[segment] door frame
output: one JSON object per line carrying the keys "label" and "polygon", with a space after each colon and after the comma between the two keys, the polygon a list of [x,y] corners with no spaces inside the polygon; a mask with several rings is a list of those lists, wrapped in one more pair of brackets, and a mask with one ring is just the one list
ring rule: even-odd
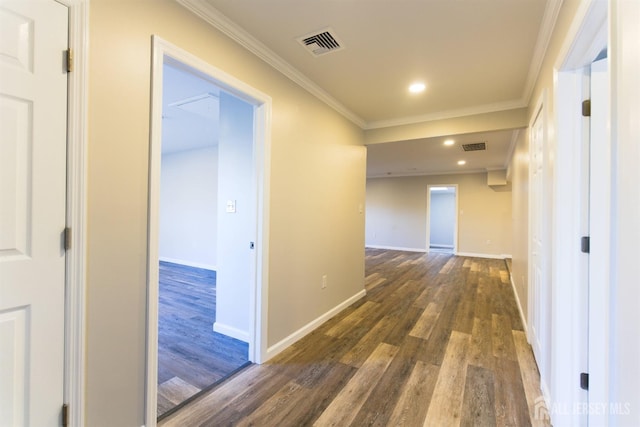
{"label": "door frame", "polygon": [[68,75],[67,169],[66,225],[71,229],[71,248],[66,252],[65,339],[64,387],[64,402],[68,404],[69,426],[78,427],[85,425],[85,343],[86,339],[85,322],[86,266],[87,168],[88,78],[89,0],[54,0],[69,8],[69,47],[73,53],[73,69]]}
{"label": "door frame", "polygon": [[152,41],[151,108],[149,173],[147,287],[147,319],[146,390],[145,426],[152,427],[157,424],[157,381],[158,321],[158,266],[160,174],[161,160],[162,126],[162,100],[163,66],[166,59],[179,66],[185,66],[197,72],[200,77],[254,106],[254,182],[256,190],[256,244],[254,277],[249,304],[250,321],[249,360],[256,363],[262,363],[267,358],[267,321],[269,217],[269,178],[271,121],[272,101],[270,97],[245,83],[184,50],[154,35]]}
{"label": "door frame", "polygon": [[459,211],[459,189],[458,184],[428,184],[427,187],[426,219],[426,252],[430,252],[430,229],[431,217],[430,219],[431,211],[431,187],[455,187],[455,213],[454,218],[453,255],[458,255],[458,231],[459,217],[458,219]]}
{"label": "door frame", "polygon": [[[588,367],[590,387],[588,395],[578,387],[579,373],[585,370],[582,337],[585,327],[580,321],[582,307],[577,303],[586,291],[582,282],[584,263],[580,249],[580,223],[574,219],[580,216],[582,184],[581,180],[582,144],[585,133],[579,107],[583,99],[584,71],[608,44],[608,1],[588,0],[581,3],[554,64],[554,93],[556,133],[557,141],[553,154],[556,161],[554,179],[554,200],[556,208],[553,218],[554,224],[554,258],[552,297],[552,378],[551,389],[553,402],[571,407],[586,401],[605,403],[609,401],[607,380],[608,368],[606,363],[600,366],[593,366],[590,360],[586,362]],[[599,360],[608,361],[609,345],[609,329],[608,296],[606,289],[598,294],[598,305],[601,309],[596,312],[589,307],[588,324],[598,324],[603,333],[595,336],[588,332],[588,348],[598,348]],[[603,422],[597,413],[581,414],[579,410],[572,413],[558,413],[552,421],[560,424],[577,425],[581,423],[583,414],[589,417],[589,424],[599,425]],[[608,261],[591,257],[588,262],[608,270]],[[603,236],[604,241],[610,241],[610,236]],[[599,202],[610,204],[610,199]],[[606,211],[611,207],[603,206]]]}

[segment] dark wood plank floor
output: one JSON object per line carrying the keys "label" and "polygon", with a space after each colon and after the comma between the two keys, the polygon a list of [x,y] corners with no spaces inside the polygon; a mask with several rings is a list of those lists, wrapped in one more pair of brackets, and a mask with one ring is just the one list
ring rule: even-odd
{"label": "dark wood plank floor", "polygon": [[535,419],[535,408],[539,410],[539,375],[519,317],[505,261],[458,257],[440,253],[426,254],[377,250],[366,250],[366,297],[349,307],[267,363],[248,367],[163,421],[161,426],[366,426],[515,426],[548,425],[548,421]]}
{"label": "dark wood plank floor", "polygon": [[161,261],[159,269],[159,320],[158,343],[158,416],[162,415],[184,401],[230,374],[248,361],[248,344],[215,332],[211,329],[215,320],[216,300],[216,272]]}

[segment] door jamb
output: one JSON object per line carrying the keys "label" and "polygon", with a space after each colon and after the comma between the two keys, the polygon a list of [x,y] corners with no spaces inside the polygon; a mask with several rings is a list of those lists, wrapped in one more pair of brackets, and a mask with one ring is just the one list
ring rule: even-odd
{"label": "door jamb", "polygon": [[162,81],[163,65],[166,58],[195,70],[204,78],[237,97],[254,106],[254,181],[257,192],[256,265],[253,290],[250,294],[250,327],[249,360],[256,363],[262,363],[267,358],[267,306],[268,284],[269,200],[269,179],[271,120],[272,101],[270,97],[245,83],[182,49],[154,35],[152,39],[152,72],[149,174],[147,288],[147,332],[145,422],[146,427],[155,427],[157,419],[158,280],[158,228],[159,186],[154,184],[159,182],[161,154],[162,118]]}
{"label": "door jamb", "polygon": [[69,405],[68,416],[68,425],[74,427],[84,426],[85,408],[85,321],[86,305],[85,301],[86,285],[86,227],[87,205],[86,191],[87,175],[88,69],[89,0],[56,0],[69,9],[69,48],[73,50],[74,60],[73,70],[68,75],[67,161],[67,183],[66,226],[71,228],[71,248],[66,252],[65,297],[65,326],[64,402]]}

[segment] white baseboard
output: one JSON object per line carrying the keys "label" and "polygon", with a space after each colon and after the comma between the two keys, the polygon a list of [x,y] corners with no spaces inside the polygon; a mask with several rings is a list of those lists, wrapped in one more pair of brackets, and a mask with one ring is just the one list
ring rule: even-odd
{"label": "white baseboard", "polygon": [[249,333],[245,331],[223,324],[219,322],[214,322],[213,327],[213,331],[239,340],[248,343],[250,339]]}
{"label": "white baseboard", "polygon": [[523,326],[524,331],[527,336],[527,341],[529,341],[527,324],[523,311],[521,303],[515,284],[512,274],[510,272],[510,280],[514,294],[519,313]]}
{"label": "white baseboard", "polygon": [[437,249],[454,249],[454,246],[449,244],[433,244],[433,243],[429,245],[430,249],[432,248]]}
{"label": "white baseboard", "polygon": [[416,252],[420,252],[424,253],[428,251],[427,250],[423,248],[418,248],[396,247],[390,246],[374,245],[365,245],[366,248],[377,249],[390,250],[401,251]]}
{"label": "white baseboard", "polygon": [[462,252],[457,252],[456,254],[457,256],[472,257],[479,258],[498,259],[502,259],[510,257],[510,256],[503,255],[499,254],[484,254],[480,253]]}
{"label": "white baseboard", "polygon": [[217,266],[212,265],[208,264],[193,262],[179,259],[164,257],[159,257],[159,261],[166,262],[198,268],[214,271],[217,271]]}
{"label": "white baseboard", "polygon": [[344,309],[362,298],[366,295],[366,291],[364,289],[359,292],[304,326],[277,343],[267,349],[267,352],[265,361],[270,359],[278,354],[311,332]]}

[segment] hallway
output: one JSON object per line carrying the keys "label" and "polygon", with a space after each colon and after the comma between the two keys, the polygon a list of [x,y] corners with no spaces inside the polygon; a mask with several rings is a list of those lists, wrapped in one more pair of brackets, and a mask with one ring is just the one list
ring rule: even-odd
{"label": "hallway", "polygon": [[490,425],[506,426],[549,425],[535,416],[541,414],[538,372],[520,320],[506,264],[503,260],[457,257],[441,253],[428,254],[366,249],[366,297],[359,301],[265,364],[251,366],[161,422],[161,426],[228,425],[289,426],[328,425],[348,426],[377,425],[399,426]]}

